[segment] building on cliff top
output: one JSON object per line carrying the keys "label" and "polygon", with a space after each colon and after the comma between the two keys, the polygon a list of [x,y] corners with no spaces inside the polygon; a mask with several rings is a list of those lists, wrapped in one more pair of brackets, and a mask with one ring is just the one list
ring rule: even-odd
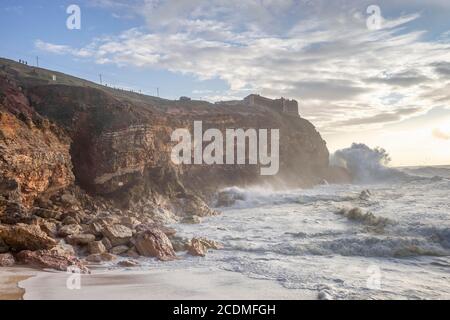
{"label": "building on cliff top", "polygon": [[270,99],[256,94],[252,94],[243,99],[245,104],[251,106],[265,106],[287,114],[292,115],[299,116],[298,102],[295,100],[291,100],[283,98],[277,99]]}

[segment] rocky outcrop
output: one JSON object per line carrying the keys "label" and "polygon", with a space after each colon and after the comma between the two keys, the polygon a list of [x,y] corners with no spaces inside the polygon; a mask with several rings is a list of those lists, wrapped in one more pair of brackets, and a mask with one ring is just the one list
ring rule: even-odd
{"label": "rocky outcrop", "polygon": [[[0,172],[3,180],[8,179],[9,189],[6,194],[9,200],[14,201],[20,200],[26,206],[30,207],[38,196],[47,192],[65,188],[73,183],[72,163],[69,151],[70,145],[70,138],[59,128],[40,116],[33,110],[23,92],[0,77],[0,91],[6,93],[5,98],[0,103]],[[5,183],[0,182],[0,189],[4,188]]]}
{"label": "rocky outcrop", "polygon": [[[278,184],[281,180],[284,186],[306,187],[319,183],[325,179],[332,183],[349,178],[347,172],[329,166],[326,144],[310,122],[300,117],[292,101],[266,99],[260,96],[257,100],[214,104],[191,100],[173,101],[119,91],[58,73],[58,82],[51,80],[54,73],[43,69],[36,69],[0,58],[0,253],[14,252],[24,262],[62,270],[72,263],[79,264],[71,256],[53,248],[60,240],[73,245],[74,252],[92,262],[111,261],[118,255],[130,257],[149,256],[168,261],[176,258],[174,247],[179,251],[186,250],[193,255],[204,256],[208,249],[221,247],[216,243],[198,237],[188,241],[175,238],[175,230],[164,226],[170,223],[201,223],[203,217],[219,214],[209,206],[218,191],[230,186],[247,186],[260,183]],[[185,128],[192,132],[194,121],[203,121],[203,130],[215,128],[224,133],[227,128],[280,129],[280,171],[275,177],[261,177],[259,165],[174,165],[171,160],[171,150],[175,143],[170,140],[174,129]],[[232,205],[240,198],[226,194],[219,194],[217,203],[224,206]]]}
{"label": "rocky outcrop", "polygon": [[188,253],[194,256],[200,256],[204,257],[206,254],[208,249],[213,249],[218,250],[222,248],[220,244],[215,241],[206,239],[207,238],[193,238],[190,242],[186,244],[185,248],[187,249]]}
{"label": "rocky outcrop", "polygon": [[168,237],[161,230],[156,228],[152,228],[138,233],[134,238],[133,236],[132,242],[135,246],[139,254],[143,256],[151,257],[155,257],[163,261],[172,260],[176,258],[176,254]]}
{"label": "rocky outcrop", "polygon": [[117,224],[113,224],[115,225],[105,225],[102,231],[103,235],[109,240],[112,246],[116,246],[128,244],[133,234],[131,229],[123,225]]}
{"label": "rocky outcrop", "polygon": [[[8,159],[12,178],[22,175],[17,183],[26,185],[30,195],[42,192],[49,188],[63,187],[72,181],[71,165],[78,184],[91,193],[109,197],[121,205],[128,206],[144,198],[149,199],[155,204],[183,216],[195,215],[200,216],[215,214],[204,201],[217,191],[228,186],[239,185],[243,186],[263,182],[275,183],[282,180],[284,185],[301,186],[311,186],[325,179],[331,182],[346,177],[329,166],[329,154],[325,143],[312,124],[295,113],[282,112],[268,104],[240,102],[211,104],[199,101],[172,101],[135,94],[128,94],[65,75],[58,75],[57,83],[44,79],[51,79],[51,73],[45,70],[33,70],[6,60],[0,60],[0,78],[3,77],[3,89],[8,100],[4,103],[11,114],[23,113],[27,116],[21,121],[7,114],[3,120],[6,126],[4,144],[9,149],[12,156]],[[211,165],[192,165],[174,166],[169,158],[173,145],[170,134],[177,128],[187,128],[192,132],[194,121],[203,121],[203,129],[216,128],[223,132],[228,128],[280,129],[280,171],[276,177],[261,177],[259,165]],[[39,153],[38,161],[26,170],[20,159],[28,159],[35,155],[30,152]],[[34,149],[18,150],[21,131],[27,146],[33,141]],[[68,133],[55,136],[54,131],[55,126]],[[21,153],[25,156],[19,159],[14,156]],[[33,118],[50,120],[36,122]],[[51,148],[44,143],[51,140]]]}
{"label": "rocky outcrop", "polygon": [[69,267],[76,267],[83,273],[87,273],[89,272],[85,265],[81,261],[75,257],[65,252],[58,250],[41,250],[33,251],[25,250],[20,252],[16,256],[17,260],[22,263],[33,266],[43,268],[49,268],[62,271],[67,271]]}
{"label": "rocky outcrop", "polygon": [[18,224],[13,226],[9,225],[0,225],[0,237],[7,246],[13,251],[27,250],[32,250],[49,249],[57,245],[57,243],[54,239],[49,237],[46,233],[41,230],[39,226],[33,225]]}
{"label": "rocky outcrop", "polygon": [[4,254],[0,254],[0,267],[10,267],[14,265],[16,261],[13,255],[9,253],[2,253]]}

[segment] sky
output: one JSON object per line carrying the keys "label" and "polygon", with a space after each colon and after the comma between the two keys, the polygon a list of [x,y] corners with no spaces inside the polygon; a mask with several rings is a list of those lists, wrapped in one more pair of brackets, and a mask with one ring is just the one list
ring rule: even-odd
{"label": "sky", "polygon": [[[414,165],[450,165],[450,0],[337,0],[333,1],[319,0],[109,0],[0,0],[0,57],[27,60],[29,65],[35,65],[39,56],[39,66],[99,82],[101,73],[103,83],[136,90],[170,99],[186,96],[211,101],[240,99],[253,92],[273,98],[285,97],[298,100],[301,116],[311,121],[326,140],[330,151],[348,147],[354,142],[385,148],[391,155],[393,166]],[[67,28],[68,7],[74,4],[80,7],[80,29]]]}

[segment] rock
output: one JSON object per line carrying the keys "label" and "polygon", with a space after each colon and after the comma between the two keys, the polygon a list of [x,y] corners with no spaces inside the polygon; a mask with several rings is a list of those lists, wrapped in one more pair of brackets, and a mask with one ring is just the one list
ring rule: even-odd
{"label": "rock", "polygon": [[84,212],[83,212],[79,210],[71,210],[64,212],[61,216],[62,221],[63,221],[69,217],[73,218],[69,220],[67,221],[76,221],[73,223],[80,224],[81,224],[85,216]]}
{"label": "rock", "polygon": [[203,238],[193,238],[186,246],[188,253],[194,256],[205,256],[208,249],[215,249],[217,250],[222,248],[222,247],[218,242],[211,240],[210,240]]}
{"label": "rock", "polygon": [[111,251],[109,252],[115,255],[120,255],[128,251],[129,249],[129,247],[125,245],[120,245],[122,246],[117,246],[112,248],[108,251]]}
{"label": "rock", "polygon": [[134,258],[138,258],[140,256],[135,247],[133,247],[129,249],[124,255],[128,257]]}
{"label": "rock", "polygon": [[4,225],[0,225],[0,237],[9,248],[14,251],[26,250],[30,250],[49,249],[56,246],[57,242],[51,238],[36,225],[18,224],[14,226]]}
{"label": "rock", "polygon": [[125,226],[131,229],[135,229],[140,223],[140,221],[135,218],[127,216],[125,216],[120,218],[120,224]]}
{"label": "rock", "polygon": [[20,187],[19,183],[14,179],[10,179],[5,177],[3,176],[4,175],[0,176],[0,195],[4,196],[8,201],[10,201],[21,202]]}
{"label": "rock", "polygon": [[40,208],[38,208],[33,211],[33,214],[39,217],[46,219],[55,219],[59,220],[61,217],[61,212],[53,210],[46,209]]}
{"label": "rock", "polygon": [[48,236],[53,238],[56,237],[57,233],[57,225],[54,223],[47,220],[42,219],[38,221],[38,224],[41,230],[45,232]]}
{"label": "rock", "polygon": [[91,233],[97,236],[101,236],[102,234],[102,227],[101,223],[97,222],[93,222],[89,224],[90,233]]}
{"label": "rock", "polygon": [[0,267],[9,267],[14,265],[15,264],[15,260],[14,256],[10,253],[2,253],[4,254],[0,254]]}
{"label": "rock", "polygon": [[154,223],[150,223],[152,224],[141,224],[136,227],[136,232],[140,232],[148,230],[152,230],[152,229],[156,228],[162,231],[168,237],[174,237],[177,231],[173,228],[172,228],[162,225]]}
{"label": "rock", "polygon": [[200,224],[202,220],[201,219],[199,216],[194,215],[192,216],[184,217],[181,221],[181,223],[188,224]]}
{"label": "rock", "polygon": [[365,200],[366,201],[370,199],[371,195],[371,194],[370,190],[366,189],[367,190],[363,190],[360,194],[359,197],[361,200]]}
{"label": "rock", "polygon": [[75,256],[76,254],[74,249],[72,245],[68,244],[63,241],[60,241],[57,246],[55,246],[52,250],[57,252],[62,255],[64,255]]}
{"label": "rock", "polygon": [[95,236],[91,234],[75,234],[73,235],[69,235],[66,239],[66,240],[69,244],[76,245],[87,245],[90,243],[95,241]]}
{"label": "rock", "polygon": [[117,263],[119,264],[116,265],[123,267],[136,267],[140,266],[140,263],[136,261],[132,260],[123,260]]}
{"label": "rock", "polygon": [[138,253],[143,256],[152,257],[156,257],[163,261],[172,260],[176,258],[176,254],[168,237],[160,229],[154,228],[144,231],[140,232],[133,237],[132,242],[136,248]]}
{"label": "rock", "polygon": [[318,293],[318,300],[333,300],[333,298],[331,294],[326,290],[323,290]]}
{"label": "rock", "polygon": [[103,235],[109,239],[112,245],[113,246],[124,245],[128,243],[129,243],[130,239],[133,235],[132,230],[125,226],[118,224],[114,224],[116,225],[108,225],[104,227],[102,231]]}
{"label": "rock", "polygon": [[82,228],[80,225],[76,224],[73,224],[69,225],[65,225],[59,229],[58,234],[62,237],[66,237],[70,235],[78,234],[82,232]]}
{"label": "rock", "polygon": [[0,253],[6,253],[10,251],[8,246],[4,242],[2,238],[0,238]]}
{"label": "rock", "polygon": [[19,252],[16,256],[19,262],[29,265],[44,268],[49,268],[62,271],[67,271],[67,268],[73,266],[79,268],[81,273],[87,273],[89,272],[85,265],[79,260],[73,256],[60,251],[61,250],[41,250],[33,251],[26,250]]}
{"label": "rock", "polygon": [[113,247],[110,240],[108,238],[104,237],[102,240],[102,242],[106,249],[109,250]]}
{"label": "rock", "polygon": [[86,257],[85,260],[89,262],[93,262],[96,263],[113,261],[117,259],[117,257],[112,254],[108,253],[101,253],[97,254],[92,254]]}
{"label": "rock", "polygon": [[73,205],[77,205],[78,203],[78,201],[73,195],[69,194],[66,193],[61,196],[61,202],[66,205],[72,206]]}
{"label": "rock", "polygon": [[6,224],[13,225],[20,223],[29,224],[33,224],[37,218],[30,215],[20,204],[16,203],[6,203],[5,209],[3,211],[0,215],[0,223]]}
{"label": "rock", "polygon": [[71,216],[67,216],[63,219],[62,224],[65,225],[75,225],[79,224],[79,221],[73,217]]}
{"label": "rock", "polygon": [[102,241],[93,241],[88,244],[88,250],[90,254],[98,254],[105,253],[106,251],[106,249]]}

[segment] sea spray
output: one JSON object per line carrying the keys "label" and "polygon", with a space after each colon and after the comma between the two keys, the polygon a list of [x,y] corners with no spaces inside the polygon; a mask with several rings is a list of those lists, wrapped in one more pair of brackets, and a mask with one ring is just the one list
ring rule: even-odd
{"label": "sea spray", "polygon": [[368,183],[397,180],[399,181],[411,179],[411,177],[401,171],[387,167],[391,159],[388,153],[383,149],[378,147],[373,149],[364,144],[353,143],[351,147],[339,150],[332,155],[330,160],[331,164],[345,168],[349,171],[356,182],[361,183]]}

